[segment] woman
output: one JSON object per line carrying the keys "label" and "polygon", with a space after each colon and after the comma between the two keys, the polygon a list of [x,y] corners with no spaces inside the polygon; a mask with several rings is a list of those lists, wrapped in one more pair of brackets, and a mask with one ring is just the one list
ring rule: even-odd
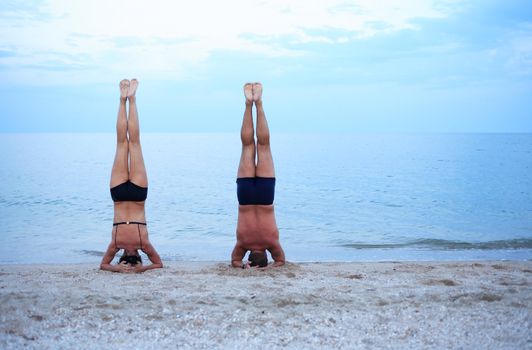
{"label": "woman", "polygon": [[[139,83],[135,78],[131,82],[125,79],[120,82],[120,102],[117,123],[117,148],[111,176],[110,187],[111,196],[114,202],[114,221],[111,241],[99,267],[103,270],[126,273],[137,272],[143,272],[150,269],[162,268],[162,262],[158,254],[149,241],[145,216],[145,202],[147,195],[147,176],[142,154],[135,94]],[[138,249],[142,250],[148,257],[152,264],[148,265],[143,265]],[[124,251],[117,266],[110,264],[120,249]],[[129,116],[126,115],[126,101],[129,101]]]}

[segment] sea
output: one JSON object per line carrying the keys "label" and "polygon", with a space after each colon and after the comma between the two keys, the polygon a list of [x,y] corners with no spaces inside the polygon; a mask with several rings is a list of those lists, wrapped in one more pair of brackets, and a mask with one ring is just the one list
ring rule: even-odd
{"label": "sea", "polygon": [[[275,210],[282,244],[289,262],[502,260],[528,260],[532,258],[532,134],[463,133],[276,133],[271,138],[276,174]],[[2,133],[0,137],[0,264],[98,263],[111,239],[113,206],[109,191],[109,180],[115,149],[115,135],[111,133]],[[235,232],[238,206],[235,181],[241,147],[238,133],[142,133],[142,146],[150,183],[146,211],[150,239],[164,261],[228,261],[236,239]]]}

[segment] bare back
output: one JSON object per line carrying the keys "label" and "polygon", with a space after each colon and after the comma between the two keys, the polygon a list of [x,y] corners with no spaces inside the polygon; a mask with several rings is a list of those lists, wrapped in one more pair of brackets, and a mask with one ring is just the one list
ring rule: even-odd
{"label": "bare back", "polygon": [[[141,249],[142,242],[148,242],[148,233],[145,225],[125,225],[120,225],[120,229],[116,226],[113,227],[113,239],[115,243],[115,247],[125,248],[129,250]],[[123,202],[114,202],[114,223],[123,222],[146,222],[145,213],[145,202],[138,202],[127,201]],[[116,233],[120,231],[118,235]]]}
{"label": "bare back", "polygon": [[237,244],[243,248],[249,250],[262,250],[269,249],[278,244],[279,238],[279,231],[276,223],[274,209],[274,205],[239,205],[237,228]]}
{"label": "bare back", "polygon": [[146,222],[145,213],[145,202],[139,202],[125,201],[123,202],[114,202],[114,222],[136,221],[139,222]]}
{"label": "bare back", "polygon": [[126,249],[127,251],[140,250],[144,250],[145,246],[149,243],[148,233],[145,225],[131,224],[127,225],[123,225],[115,226],[113,232],[112,237],[114,245],[116,249]]}

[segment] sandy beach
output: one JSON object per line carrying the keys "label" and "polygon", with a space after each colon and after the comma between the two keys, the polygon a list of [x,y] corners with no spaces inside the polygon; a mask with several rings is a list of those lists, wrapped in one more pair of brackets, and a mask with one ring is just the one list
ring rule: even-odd
{"label": "sandy beach", "polygon": [[188,348],[193,349],[232,348],[287,348],[310,349],[326,348],[493,349],[532,349],[532,288],[532,262],[522,262],[472,262],[320,263],[290,264],[279,269],[259,270],[232,269],[226,263],[170,263],[164,269],[135,275],[127,275],[100,271],[92,265],[0,265],[0,349],[34,348],[39,349],[76,348]]}

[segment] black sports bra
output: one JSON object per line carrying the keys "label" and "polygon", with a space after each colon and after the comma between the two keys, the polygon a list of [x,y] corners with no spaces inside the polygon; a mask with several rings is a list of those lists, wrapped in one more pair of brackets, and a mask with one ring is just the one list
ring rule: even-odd
{"label": "black sports bra", "polygon": [[114,187],[110,189],[111,196],[113,201],[116,202],[129,201],[133,201],[138,202],[145,201],[147,197],[148,188],[139,186],[128,180],[125,182]]}

